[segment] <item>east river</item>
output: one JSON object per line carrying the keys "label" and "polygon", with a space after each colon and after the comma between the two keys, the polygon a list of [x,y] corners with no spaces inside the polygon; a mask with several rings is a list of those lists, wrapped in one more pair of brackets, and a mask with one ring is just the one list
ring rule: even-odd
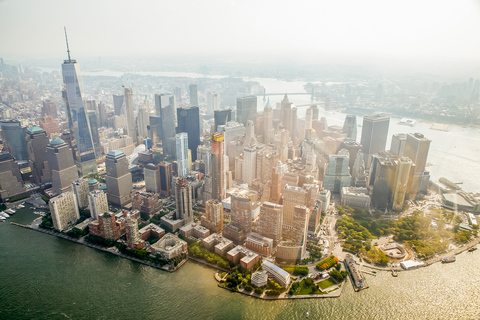
{"label": "east river", "polygon": [[[386,272],[381,272],[376,276],[365,275],[370,288],[357,293],[353,291],[350,280],[346,285],[340,298],[329,299],[264,301],[248,297],[218,288],[213,277],[213,270],[189,261],[174,273],[168,273],[55,237],[4,223],[0,223],[0,319],[303,319],[308,310],[312,319],[480,319],[480,251],[459,254],[455,263],[447,264],[438,263],[428,267],[401,273],[395,278]],[[429,123],[420,122],[413,128],[397,125],[398,119],[391,119],[389,135],[401,132],[421,132],[432,140],[428,162],[434,165],[428,168],[435,179],[444,176],[456,182],[464,181],[464,188],[469,191],[480,191],[480,164],[479,160],[480,136],[478,129],[452,126],[450,132],[432,131]],[[267,88],[267,92],[303,92],[302,82],[293,83],[273,80],[249,79],[258,81]],[[326,116],[329,125],[342,125],[346,114],[320,109],[320,116]],[[37,217],[26,208],[18,211],[9,221],[25,224]],[[290,100],[299,105],[309,103],[309,96],[291,96]],[[281,100],[281,95],[270,98],[273,103]]]}

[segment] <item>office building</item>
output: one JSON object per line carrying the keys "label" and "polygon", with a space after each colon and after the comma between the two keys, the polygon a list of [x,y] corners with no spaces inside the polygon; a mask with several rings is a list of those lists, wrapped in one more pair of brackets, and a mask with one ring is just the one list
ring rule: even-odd
{"label": "office building", "polygon": [[34,182],[39,185],[49,182],[51,182],[51,175],[50,168],[48,163],[47,158],[46,148],[49,143],[48,136],[44,130],[37,126],[32,126],[26,130],[26,136],[27,148],[29,159],[29,164],[32,171],[32,177]]}
{"label": "office building", "polygon": [[70,130],[71,140],[71,145],[74,156],[74,160],[82,176],[97,172],[97,167],[95,158],[95,154],[90,125],[83,99],[83,85],[80,73],[80,69],[78,63],[71,58],[68,50],[68,58],[62,65],[63,81],[64,79],[63,97],[65,102],[66,112]]}
{"label": "office building", "polygon": [[192,162],[197,161],[197,149],[200,144],[200,134],[201,136],[200,127],[200,122],[199,107],[192,107],[188,108],[177,108],[177,116],[178,122],[177,133],[188,133],[188,147],[191,151],[192,157]]}
{"label": "office building", "polygon": [[208,200],[205,205],[206,209],[205,214],[201,219],[201,224],[205,227],[209,229],[213,233],[221,233],[223,229],[223,220],[224,216],[223,211],[223,207],[222,203],[214,200]]}
{"label": "office building", "polygon": [[262,270],[266,272],[272,276],[276,281],[280,285],[285,288],[289,285],[291,278],[289,273],[281,268],[272,263],[268,261],[264,261],[262,264]]}
{"label": "office building", "polygon": [[356,141],[357,137],[357,125],[356,116],[354,115],[347,115],[344,122],[343,129],[343,133],[345,133],[347,137],[348,138],[353,140]]}
{"label": "office building", "polygon": [[72,190],[77,199],[77,203],[80,209],[84,209],[89,205],[88,200],[88,195],[90,191],[89,189],[88,182],[86,179],[77,179],[72,182]]}
{"label": "office building", "polygon": [[137,138],[136,123],[134,113],[133,96],[131,88],[129,88],[125,87],[124,92],[125,90],[125,106],[127,125],[127,134],[131,137],[135,144],[136,141],[137,143]]}
{"label": "office building", "polygon": [[189,85],[190,99],[190,106],[197,106],[198,108],[198,97],[197,84],[191,84]]}
{"label": "office building", "polygon": [[325,167],[324,184],[324,188],[331,191],[333,193],[339,194],[342,188],[351,186],[352,178],[350,174],[349,161],[349,156],[348,152],[344,148],[336,155],[330,155],[328,165],[327,163]]}
{"label": "office building", "polygon": [[274,137],[273,118],[273,110],[269,100],[269,98],[264,108],[263,119],[263,140],[264,144],[268,144],[273,142]]}
{"label": "office building", "polygon": [[300,205],[308,205],[307,192],[306,190],[300,187],[294,186],[285,185],[283,192],[283,215],[282,234],[284,238],[291,238],[292,230],[294,226],[294,210],[295,206]]}
{"label": "office building", "polygon": [[233,242],[230,240],[216,233],[212,233],[212,234],[202,240],[202,244],[206,249],[210,250],[214,248],[215,253],[222,256],[227,254],[226,253],[233,248]]}
{"label": "office building", "polygon": [[415,165],[415,173],[421,173],[425,171],[429,149],[430,144],[431,140],[427,139],[423,134],[419,133],[412,134],[407,134],[406,138],[404,151],[404,155],[412,160]]}
{"label": "office building", "polygon": [[273,247],[276,247],[282,238],[282,230],[283,210],[283,206],[275,203],[268,202],[264,202],[260,207],[260,212],[258,226],[258,231],[261,235],[273,240]]}
{"label": "office building", "polygon": [[41,117],[48,116],[46,115],[53,117],[53,118],[57,118],[57,109],[56,104],[52,101],[48,100],[44,100],[46,101],[43,101],[43,104],[41,112]]}
{"label": "office building", "polygon": [[145,186],[147,192],[151,192],[159,194],[161,193],[160,175],[159,166],[152,163],[148,163],[144,168],[144,172]]}
{"label": "office building", "polygon": [[299,205],[294,207],[294,222],[291,239],[293,244],[302,248],[301,250],[301,254],[302,258],[305,255],[308,229],[310,215],[310,211],[305,205]]}
{"label": "office building", "polygon": [[252,181],[256,178],[256,169],[257,159],[256,146],[252,146],[250,145],[244,147],[244,156],[242,172],[242,181],[250,186],[252,185]]}
{"label": "office building", "polygon": [[[137,127],[138,131],[137,133],[140,139],[145,139],[150,136],[149,135],[148,129],[149,123],[149,113],[148,104],[147,106],[144,104],[139,108],[138,112],[137,123]],[[148,101],[148,100],[144,101],[147,105]]]}
{"label": "office building", "polygon": [[193,201],[192,188],[187,180],[180,178],[174,178],[175,192],[176,209],[175,218],[184,220],[184,225],[193,222],[194,218],[193,211]]}
{"label": "office building", "polygon": [[161,119],[162,133],[162,142],[164,155],[170,159],[175,159],[176,156],[175,151],[175,138],[177,122],[177,117],[176,104],[175,97],[170,94],[155,94],[155,106],[157,115],[159,115]]}
{"label": "office building", "polygon": [[90,125],[91,130],[91,134],[94,147],[95,156],[97,159],[101,159],[103,155],[102,148],[101,143],[100,145],[99,131],[99,127],[97,121],[97,113],[96,111],[88,110],[87,113]]}
{"label": "office building", "polygon": [[56,230],[61,231],[66,230],[76,224],[77,221],[80,217],[76,198],[73,192],[66,192],[49,200],[49,206],[52,218],[53,225]]}
{"label": "office building", "polygon": [[149,136],[150,140],[151,138],[152,148],[156,150],[158,145],[162,139],[163,135],[162,134],[162,124],[161,117],[157,115],[152,115],[150,116],[149,117],[149,123],[148,128]]}
{"label": "office building", "polygon": [[[390,118],[387,116],[377,115],[364,116],[361,138],[362,152],[367,158],[370,155],[375,154],[386,149],[386,143],[388,134],[389,124]],[[368,167],[369,163],[370,158],[368,158],[367,165]]]}
{"label": "office building", "polygon": [[71,182],[78,178],[78,172],[74,162],[71,149],[65,141],[59,138],[54,138],[47,147],[47,160],[51,170],[52,186],[52,190],[56,195],[67,191],[71,191]]}
{"label": "office building", "polygon": [[106,193],[101,190],[94,190],[89,192],[88,197],[89,208],[90,210],[91,216],[94,220],[98,220],[100,216],[107,212],[108,212],[108,204],[107,197]]}
{"label": "office building", "polygon": [[121,116],[119,115],[125,114],[124,101],[124,95],[122,95],[114,94],[113,97],[114,111],[114,115]]}
{"label": "office building", "polygon": [[40,120],[40,124],[39,124],[42,129],[44,129],[48,137],[50,137],[52,133],[59,133],[61,132],[59,127],[56,121],[53,117],[49,116],[45,116],[41,122]]}
{"label": "office building", "polygon": [[270,197],[269,201],[273,203],[280,203],[280,201],[282,197],[282,183],[281,179],[282,177],[282,173],[277,169],[279,168],[272,168],[272,175],[270,189]]}
{"label": "office building", "polygon": [[234,193],[231,197],[231,222],[225,225],[223,231],[223,236],[233,241],[236,245],[243,243],[247,235],[251,232],[252,226],[252,204],[250,199],[246,195],[239,193]]}
{"label": "office building", "polygon": [[26,127],[23,127],[19,120],[0,120],[0,124],[2,135],[2,139],[4,147],[4,152],[8,152],[14,156],[16,161],[19,163],[29,162],[29,158],[27,150],[26,135]]}
{"label": "office building", "polygon": [[160,177],[161,195],[164,197],[170,197],[171,195],[172,173],[172,167],[171,163],[167,162],[160,162],[159,165]]}
{"label": "office building", "polygon": [[254,122],[254,124],[256,120],[257,106],[257,97],[255,96],[246,96],[248,97],[243,97],[237,98],[237,109],[236,113],[237,117],[237,122],[242,124],[245,126],[247,125],[247,121],[250,120]]}
{"label": "office building", "polygon": [[267,237],[265,237],[256,233],[252,232],[247,237],[245,243],[245,247],[248,249],[260,254],[264,256],[269,256],[273,251],[273,240]]}
{"label": "office building", "polygon": [[110,203],[116,206],[122,207],[131,202],[130,193],[133,187],[132,180],[132,176],[128,168],[128,161],[125,155],[122,151],[109,151],[105,159],[107,194],[107,198]]}
{"label": "office building", "polygon": [[187,177],[189,174],[189,168],[188,145],[188,133],[183,132],[176,134],[176,149],[177,169],[178,177]]}
{"label": "office building", "polygon": [[404,156],[404,152],[407,136],[406,134],[401,133],[399,134],[394,134],[392,137],[390,151],[394,154],[400,157]]}
{"label": "office building", "polygon": [[0,153],[0,200],[4,202],[7,199],[17,195],[24,192],[23,182],[20,170],[18,164],[15,160],[13,156],[9,153],[3,152],[5,153]]}
{"label": "office building", "polygon": [[345,207],[346,206],[353,208],[359,208],[369,210],[371,201],[370,197],[368,193],[368,189],[364,187],[343,187],[341,193],[341,206]]}
{"label": "office building", "polygon": [[215,110],[219,109],[218,108],[219,101],[218,100],[218,94],[214,92],[207,92],[207,114],[209,115],[213,115]]}
{"label": "office building", "polygon": [[212,189],[211,196],[213,200],[222,201],[224,198],[226,189],[225,185],[224,156],[224,137],[222,133],[216,133],[211,135],[211,151],[210,162],[211,170],[210,170],[212,182]]}
{"label": "office building", "polygon": [[225,125],[230,121],[232,120],[231,117],[232,110],[228,109],[226,110],[215,110],[214,113],[214,130],[216,131],[220,130],[218,128],[219,125]]}

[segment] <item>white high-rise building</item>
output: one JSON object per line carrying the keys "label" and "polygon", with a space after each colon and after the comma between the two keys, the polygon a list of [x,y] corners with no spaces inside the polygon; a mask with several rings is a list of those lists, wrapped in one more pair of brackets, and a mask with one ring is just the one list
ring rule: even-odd
{"label": "white high-rise building", "polygon": [[213,115],[215,110],[219,109],[218,108],[218,94],[214,92],[207,92],[207,114],[209,114]]}
{"label": "white high-rise building", "polygon": [[59,231],[65,230],[74,225],[80,217],[76,198],[73,192],[66,192],[49,200],[49,206],[51,213],[53,224],[55,229]]}
{"label": "white high-rise building", "polygon": [[189,167],[188,144],[188,134],[185,132],[180,133],[176,134],[176,151],[178,170],[178,176],[181,177],[185,177],[189,175]]}
{"label": "white high-rise building", "polygon": [[80,209],[81,208],[86,208],[88,205],[88,195],[89,191],[88,182],[86,179],[77,179],[72,182],[72,189],[77,199],[77,203]]}
{"label": "white high-rise building", "polygon": [[100,216],[109,210],[108,205],[108,203],[106,193],[100,190],[92,190],[88,195],[89,209],[90,207],[91,217],[98,221],[99,216]]}
{"label": "white high-rise building", "polygon": [[248,146],[244,148],[244,156],[242,172],[242,181],[250,185],[255,178],[256,174],[257,159],[256,158],[256,146]]}
{"label": "white high-rise building", "polygon": [[129,88],[125,88],[125,108],[126,112],[127,128],[127,132],[134,142],[138,141],[137,140],[137,136],[135,124],[134,108],[132,90]]}

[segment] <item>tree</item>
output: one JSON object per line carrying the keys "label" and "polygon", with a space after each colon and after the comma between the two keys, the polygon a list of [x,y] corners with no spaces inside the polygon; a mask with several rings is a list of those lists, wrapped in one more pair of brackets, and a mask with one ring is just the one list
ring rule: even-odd
{"label": "tree", "polygon": [[259,295],[262,295],[264,290],[261,288],[255,288],[255,293]]}

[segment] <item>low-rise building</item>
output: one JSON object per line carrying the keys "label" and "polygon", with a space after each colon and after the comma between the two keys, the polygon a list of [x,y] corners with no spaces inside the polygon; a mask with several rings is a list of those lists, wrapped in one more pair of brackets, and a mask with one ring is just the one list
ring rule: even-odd
{"label": "low-rise building", "polygon": [[253,286],[258,287],[262,287],[267,285],[268,277],[268,275],[266,271],[260,271],[258,272],[254,272],[251,277],[251,282]]}
{"label": "low-rise building", "polygon": [[167,234],[154,244],[150,248],[151,253],[155,255],[158,254],[164,259],[168,260],[179,256],[184,253],[187,254],[188,245],[187,243],[171,233]]}
{"label": "low-rise building", "polygon": [[180,228],[180,234],[185,237],[193,237],[199,239],[203,239],[209,236],[210,234],[210,230],[196,223],[190,223]]}
{"label": "low-rise building", "polygon": [[355,259],[352,255],[348,254],[347,254],[344,261],[345,266],[349,272],[353,281],[355,288],[359,289],[363,288],[365,283],[365,279],[359,271],[355,263]]}
{"label": "low-rise building", "polygon": [[291,241],[283,241],[278,244],[278,245],[276,249],[276,257],[283,260],[288,261],[290,261],[301,260],[306,250],[306,243],[300,244],[296,244]]}
{"label": "low-rise building", "polygon": [[244,269],[249,270],[251,270],[254,266],[260,259],[259,255],[249,250],[242,246],[238,246],[234,248],[227,252],[227,259],[232,262],[236,263],[240,262],[240,266]]}
{"label": "low-rise building", "polygon": [[275,281],[283,287],[287,287],[289,285],[291,278],[289,273],[272,263],[268,261],[266,261],[262,263],[262,270],[265,271],[275,279]]}
{"label": "low-rise building", "polygon": [[268,238],[252,232],[247,236],[245,244],[245,247],[260,254],[267,256],[271,254],[273,250],[273,239]]}
{"label": "low-rise building", "polygon": [[341,206],[348,206],[352,208],[356,208],[369,209],[371,201],[370,197],[368,193],[368,189],[363,187],[343,187],[341,190]]}
{"label": "low-rise building", "polygon": [[158,194],[147,192],[140,192],[132,192],[131,197],[132,195],[132,209],[138,210],[142,213],[146,214],[150,217],[159,212],[163,208],[162,201]]}
{"label": "low-rise building", "polygon": [[177,230],[184,225],[184,220],[182,219],[174,219],[174,214],[172,213],[166,215],[161,218],[161,224],[168,228],[173,232]]}
{"label": "low-rise building", "polygon": [[146,241],[151,238],[160,239],[165,235],[165,230],[158,226],[152,223],[150,223],[150,224],[142,228],[138,231],[139,235],[139,238],[145,241]]}
{"label": "low-rise building", "polygon": [[233,248],[233,242],[230,240],[218,234],[215,233],[203,239],[202,242],[204,247],[209,250],[213,247],[215,248],[215,253],[219,255],[225,255],[229,250]]}

